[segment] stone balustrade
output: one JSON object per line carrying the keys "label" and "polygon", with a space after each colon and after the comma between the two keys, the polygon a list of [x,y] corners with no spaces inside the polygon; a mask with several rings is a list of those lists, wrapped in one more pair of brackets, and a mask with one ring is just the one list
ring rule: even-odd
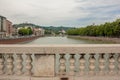
{"label": "stone balustrade", "polygon": [[0,45],[0,80],[81,80],[106,80],[119,80],[120,78],[120,45],[118,44],[85,44],[83,45]]}

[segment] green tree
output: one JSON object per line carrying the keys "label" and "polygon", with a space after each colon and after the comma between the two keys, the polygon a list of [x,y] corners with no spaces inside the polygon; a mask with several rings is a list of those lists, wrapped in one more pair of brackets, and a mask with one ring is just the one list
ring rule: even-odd
{"label": "green tree", "polygon": [[22,36],[28,35],[32,35],[33,33],[32,29],[29,27],[27,28],[20,28],[18,31],[18,33]]}
{"label": "green tree", "polygon": [[120,37],[120,19],[115,20],[117,21],[111,22],[106,22],[105,24],[97,25],[89,25],[85,27],[72,29],[68,30],[67,33],[69,35],[73,35],[88,36],[96,36],[111,37]]}
{"label": "green tree", "polygon": [[31,28],[32,27],[28,27],[27,29],[29,33],[29,35],[33,34],[33,32]]}

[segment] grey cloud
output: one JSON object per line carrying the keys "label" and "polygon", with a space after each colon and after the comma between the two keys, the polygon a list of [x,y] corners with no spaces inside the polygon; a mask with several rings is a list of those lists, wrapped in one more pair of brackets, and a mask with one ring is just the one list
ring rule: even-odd
{"label": "grey cloud", "polygon": [[0,14],[7,17],[8,18],[15,23],[19,23],[27,21],[30,22],[41,25],[51,25],[56,26],[54,25],[60,26],[58,25],[73,26],[83,26],[88,25],[94,22],[99,23],[97,24],[103,23],[106,21],[111,20],[120,14],[119,10],[120,0],[84,0],[0,0]]}

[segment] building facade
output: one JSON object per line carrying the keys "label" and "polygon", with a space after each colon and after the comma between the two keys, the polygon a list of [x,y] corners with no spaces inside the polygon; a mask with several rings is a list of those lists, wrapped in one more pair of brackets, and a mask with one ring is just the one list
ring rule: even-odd
{"label": "building facade", "polygon": [[33,28],[33,34],[37,36],[44,36],[44,34],[45,30],[41,28]]}
{"label": "building facade", "polygon": [[12,36],[13,29],[12,24],[13,23],[8,20],[6,20],[6,36]]}
{"label": "building facade", "polygon": [[2,38],[12,36],[12,22],[6,19],[6,17],[2,16],[0,16],[0,38]]}
{"label": "building facade", "polygon": [[6,18],[2,16],[0,16],[0,38],[1,38],[5,37],[6,33],[5,35],[6,29]]}

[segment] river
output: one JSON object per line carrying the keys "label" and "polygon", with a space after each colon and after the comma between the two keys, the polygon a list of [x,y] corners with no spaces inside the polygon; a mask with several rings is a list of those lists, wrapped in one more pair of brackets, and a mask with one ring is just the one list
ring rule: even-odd
{"label": "river", "polygon": [[84,40],[71,38],[63,37],[41,37],[37,39],[30,42],[24,43],[27,44],[40,44],[38,45],[43,44],[102,44],[106,42],[96,41]]}

